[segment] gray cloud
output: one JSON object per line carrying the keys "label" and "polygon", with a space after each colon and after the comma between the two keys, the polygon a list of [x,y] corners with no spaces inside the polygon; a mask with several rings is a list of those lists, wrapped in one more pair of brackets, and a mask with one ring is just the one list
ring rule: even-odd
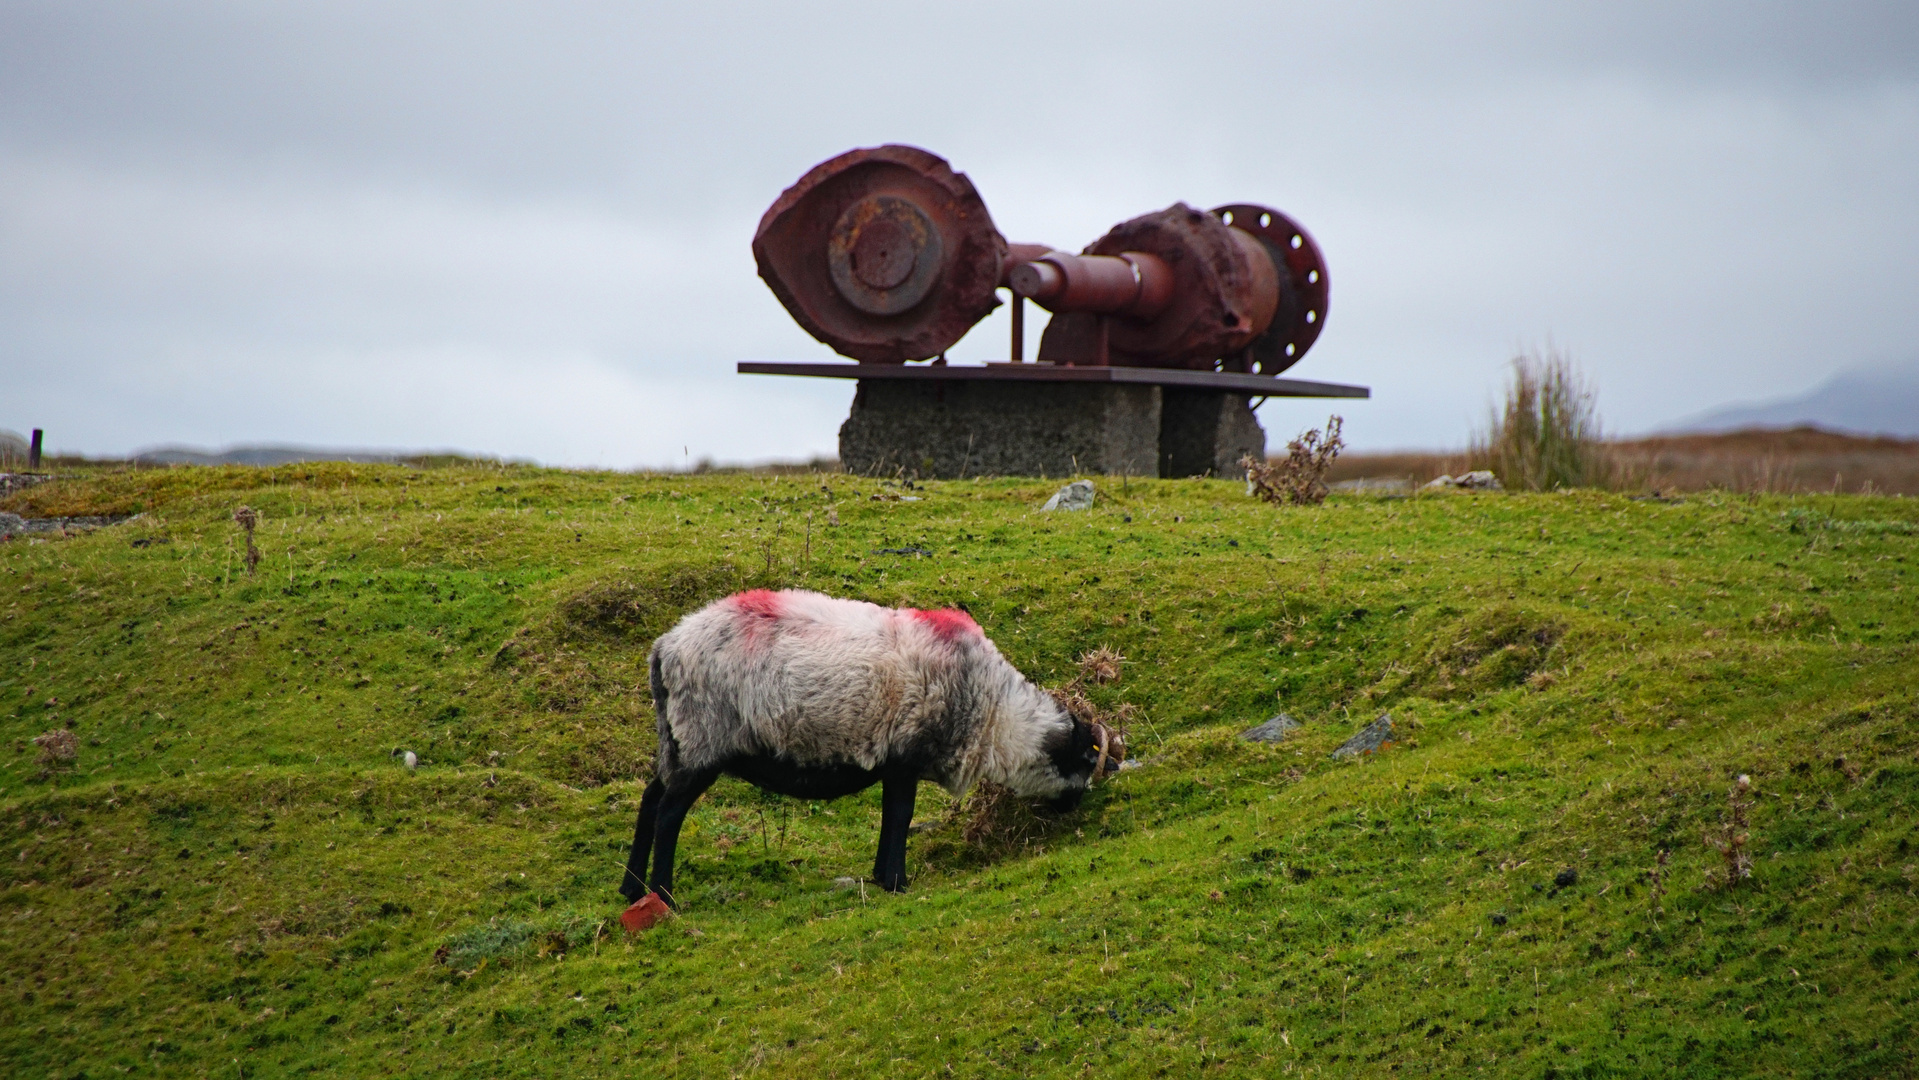
{"label": "gray cloud", "polygon": [[[1343,408],[1361,445],[1456,444],[1489,395],[1510,350],[1551,337],[1586,363],[1615,427],[1639,429],[1719,403],[1808,388],[1849,365],[1913,358],[1919,239],[1919,10],[1908,4],[1613,4],[1573,13],[1538,4],[1061,6],[734,5],[655,13],[628,5],[13,4],[0,7],[0,356],[11,373],[0,426],[47,426],[57,445],[103,453],[161,441],[291,440],[441,445],[609,466],[830,452],[847,388],[731,375],[734,359],[828,355],[793,325],[754,275],[747,241],[763,207],[813,162],[852,146],[906,140],[947,156],[973,177],[1008,237],[1080,246],[1120,219],[1173,202],[1268,201],[1303,220],[1330,254],[1335,291],[1327,332],[1299,375],[1374,384],[1375,400]],[[963,360],[998,356],[1007,330],[995,316],[955,350]],[[1263,412],[1279,438],[1326,408],[1273,402]]]}

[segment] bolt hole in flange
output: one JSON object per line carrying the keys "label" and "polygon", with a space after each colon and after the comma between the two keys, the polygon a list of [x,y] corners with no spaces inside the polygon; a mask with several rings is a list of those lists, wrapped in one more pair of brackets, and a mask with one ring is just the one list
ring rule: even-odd
{"label": "bolt hole in flange", "polygon": [[1212,212],[1221,222],[1257,237],[1279,272],[1282,296],[1269,329],[1249,346],[1249,369],[1274,376],[1296,363],[1306,354],[1322,331],[1328,306],[1329,284],[1324,258],[1310,234],[1283,213],[1270,208],[1247,203],[1216,207]]}

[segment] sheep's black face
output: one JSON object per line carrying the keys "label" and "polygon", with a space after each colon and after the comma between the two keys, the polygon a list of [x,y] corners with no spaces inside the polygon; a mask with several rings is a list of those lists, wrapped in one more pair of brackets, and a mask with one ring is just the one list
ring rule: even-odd
{"label": "sheep's black face", "polygon": [[[1069,727],[1061,729],[1054,737],[1049,739],[1046,748],[1051,767],[1066,789],[1048,804],[1061,813],[1075,808],[1100,767],[1101,757],[1099,734],[1093,726],[1073,718]],[[1117,770],[1118,760],[1110,740],[1107,747],[1106,764],[1108,773]]]}

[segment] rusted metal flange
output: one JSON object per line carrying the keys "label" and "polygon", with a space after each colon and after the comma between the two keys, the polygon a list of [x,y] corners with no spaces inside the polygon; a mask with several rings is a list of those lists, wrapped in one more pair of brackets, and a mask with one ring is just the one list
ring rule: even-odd
{"label": "rusted metal flange", "polygon": [[970,181],[940,157],[911,146],[889,145],[851,151],[817,165],[782,195],[764,215],[754,237],[753,248],[760,275],[802,327],[841,354],[865,362],[900,362],[938,357],[999,304],[996,293],[1007,246]]}
{"label": "rusted metal flange", "polygon": [[1329,297],[1329,281],[1324,257],[1309,233],[1284,213],[1258,204],[1232,204],[1214,208],[1211,213],[1232,227],[1259,239],[1279,271],[1279,301],[1270,325],[1241,355],[1228,357],[1222,369],[1276,375],[1299,361],[1319,336],[1325,322]]}
{"label": "rusted metal flange", "polygon": [[[1173,272],[1172,296],[1151,319],[1106,316],[1106,363],[1125,366],[1213,368],[1220,357],[1241,353],[1271,324],[1279,293],[1276,266],[1262,245],[1250,235],[1225,225],[1219,218],[1181,203],[1122,223],[1085,249],[1085,254],[1118,256],[1126,252],[1141,252],[1157,257]],[[1040,359],[1063,363],[1098,363],[1100,315],[1060,313],[1052,319],[1041,341]]]}

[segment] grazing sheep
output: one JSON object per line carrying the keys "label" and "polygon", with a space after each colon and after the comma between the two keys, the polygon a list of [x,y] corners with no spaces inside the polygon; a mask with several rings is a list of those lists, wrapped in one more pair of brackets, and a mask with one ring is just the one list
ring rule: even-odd
{"label": "grazing sheep", "polygon": [[689,807],[723,773],[797,799],[834,799],[883,783],[882,822],[873,878],[886,890],[905,889],[905,844],[919,781],[932,780],[958,796],[983,779],[996,782],[1025,797],[1046,798],[1061,813],[1076,806],[1095,774],[1116,770],[1125,748],[1108,728],[1076,720],[1053,697],[1021,676],[964,611],[885,608],[810,592],[753,590],[730,596],[689,615],[656,641],[649,661],[660,743],[654,777],[642,796],[631,853],[620,890],[631,901],[651,889],[670,903],[677,838]]}

